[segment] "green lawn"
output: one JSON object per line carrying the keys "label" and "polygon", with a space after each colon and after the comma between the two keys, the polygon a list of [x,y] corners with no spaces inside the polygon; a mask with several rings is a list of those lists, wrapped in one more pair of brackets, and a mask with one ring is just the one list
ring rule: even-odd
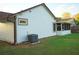
{"label": "green lawn", "polygon": [[79,54],[79,33],[75,33],[73,34],[72,34],[64,36],[57,36],[45,38],[44,37],[41,41],[40,39],[41,43],[39,44],[34,45],[28,44],[22,44],[14,46],[8,44],[3,42],[0,42],[0,54],[8,54],[11,55],[9,54],[14,55],[18,54],[21,55],[19,54],[23,55],[27,54],[28,55],[50,55],[48,54],[53,55],[72,55],[76,54],[74,55]]}

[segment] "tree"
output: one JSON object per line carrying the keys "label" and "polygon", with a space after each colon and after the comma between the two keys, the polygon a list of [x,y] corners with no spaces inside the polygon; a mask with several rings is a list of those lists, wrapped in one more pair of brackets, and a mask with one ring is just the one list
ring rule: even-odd
{"label": "tree", "polygon": [[67,12],[65,12],[64,14],[63,12],[62,18],[67,19],[67,18],[71,18],[71,14]]}
{"label": "tree", "polygon": [[79,13],[78,13],[74,15],[74,18],[77,25],[79,25]]}
{"label": "tree", "polygon": [[76,25],[79,25],[79,21],[75,20]]}
{"label": "tree", "polygon": [[79,14],[78,12],[75,16],[74,14],[74,17],[76,21],[79,21]]}

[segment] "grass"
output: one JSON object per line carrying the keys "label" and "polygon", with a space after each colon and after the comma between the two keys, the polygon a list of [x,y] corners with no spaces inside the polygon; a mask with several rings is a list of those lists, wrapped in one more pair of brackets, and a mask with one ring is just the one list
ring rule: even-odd
{"label": "grass", "polygon": [[22,44],[14,46],[8,44],[3,42],[0,42],[0,54],[3,55],[78,55],[79,53],[79,33],[74,33],[72,34],[71,34],[63,36],[57,36],[45,38],[42,39],[40,44],[33,45],[29,44]]}

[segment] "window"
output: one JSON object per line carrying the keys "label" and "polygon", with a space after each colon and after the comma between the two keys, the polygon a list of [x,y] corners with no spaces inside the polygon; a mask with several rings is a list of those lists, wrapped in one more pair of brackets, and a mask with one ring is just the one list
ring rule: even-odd
{"label": "window", "polygon": [[61,31],[61,24],[59,23],[57,23],[57,31]]}
{"label": "window", "polygon": [[62,30],[70,30],[70,24],[65,23],[63,24],[62,25]]}
{"label": "window", "polygon": [[56,31],[56,24],[54,22],[53,27],[53,31]]}
{"label": "window", "polygon": [[68,24],[68,30],[70,30],[70,24]]}
{"label": "window", "polygon": [[66,24],[62,24],[62,30],[66,30]]}
{"label": "window", "polygon": [[19,25],[27,25],[28,23],[28,19],[23,18],[19,18],[18,21]]}

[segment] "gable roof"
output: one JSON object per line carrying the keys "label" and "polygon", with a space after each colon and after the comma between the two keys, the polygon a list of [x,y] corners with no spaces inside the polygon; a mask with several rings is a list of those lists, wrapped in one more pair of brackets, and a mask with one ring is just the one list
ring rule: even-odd
{"label": "gable roof", "polygon": [[37,5],[27,9],[21,11],[14,14],[18,14],[29,10],[35,8],[39,6],[44,6],[53,17],[56,18],[52,12],[50,10],[45,4],[46,3],[42,3],[42,4]]}
{"label": "gable roof", "polygon": [[45,4],[46,3],[42,3],[42,4],[37,5],[27,9],[21,11],[13,14],[12,13],[4,12],[0,11],[0,21],[7,21],[14,22],[15,20],[15,15],[29,10],[35,8],[39,6],[44,6],[49,13],[54,17],[54,20],[56,18],[52,12],[50,10]]}

